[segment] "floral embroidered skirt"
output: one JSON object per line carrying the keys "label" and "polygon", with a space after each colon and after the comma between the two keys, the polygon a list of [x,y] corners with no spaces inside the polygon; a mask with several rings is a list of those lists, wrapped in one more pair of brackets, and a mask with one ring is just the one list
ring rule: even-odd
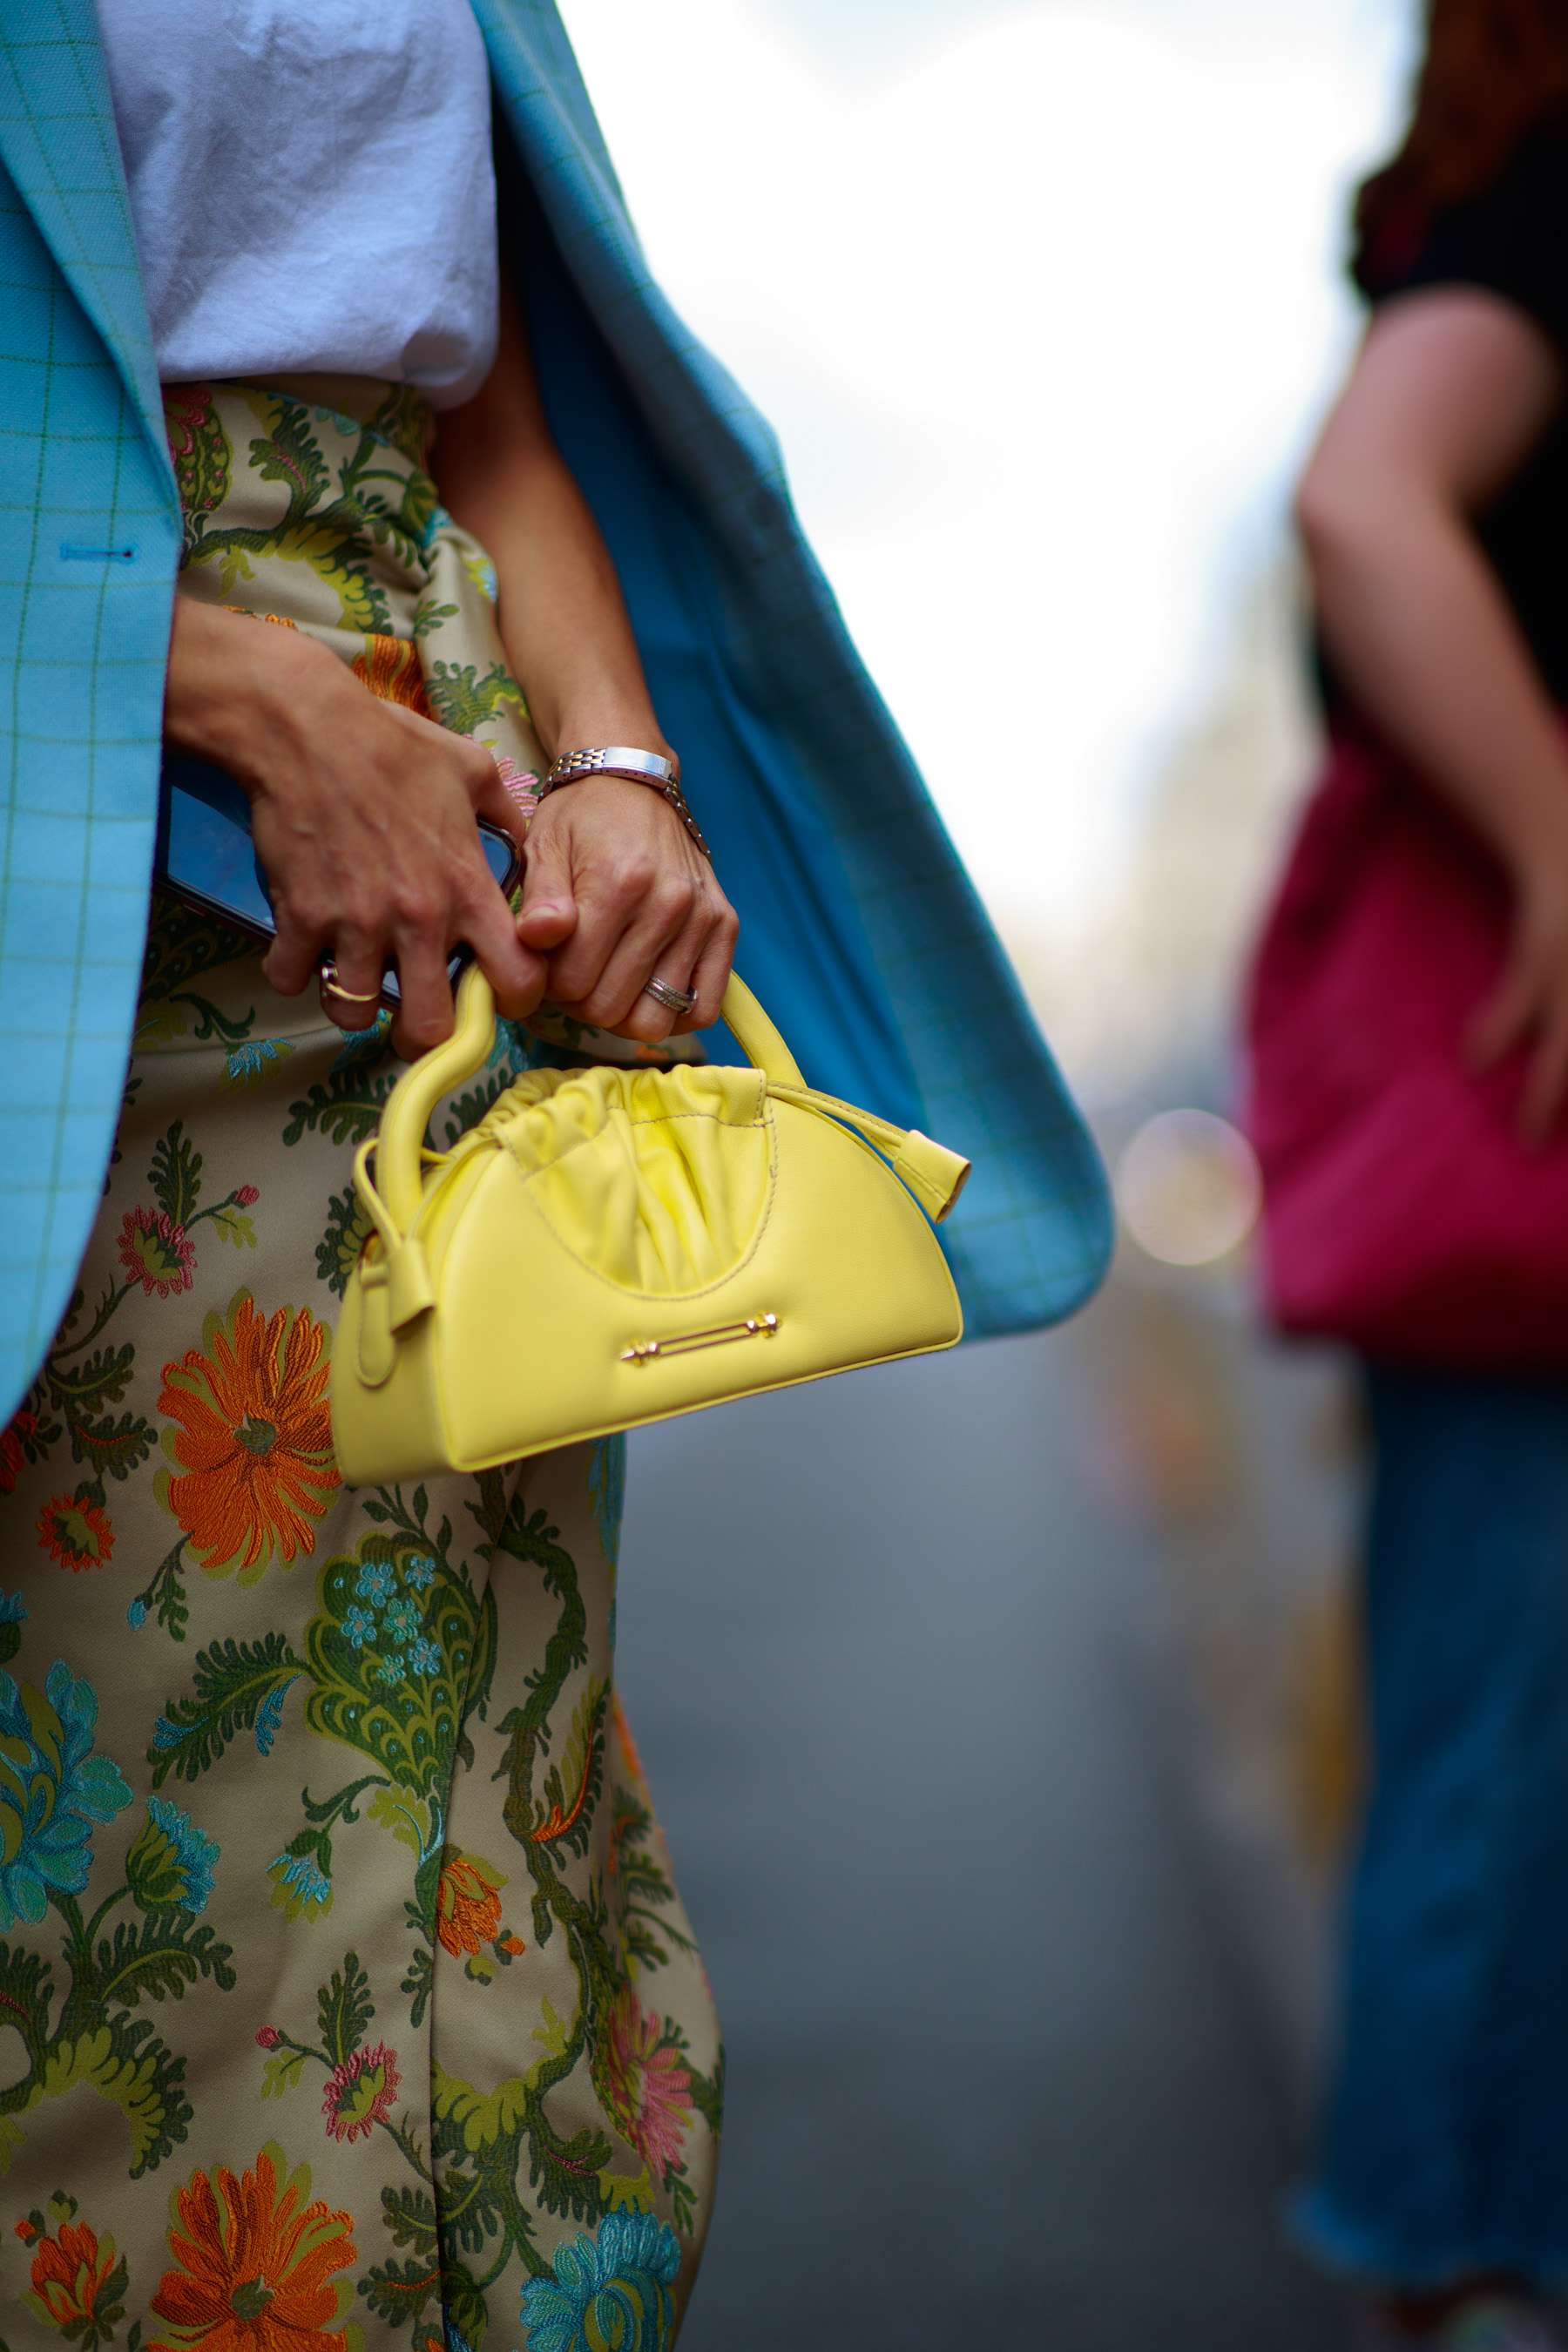
{"label": "floral embroidered skirt", "polygon": [[[310,998],[277,998],[243,939],[156,899],[138,1038],[103,1207],[72,1307],[25,1406],[0,1440],[0,2158],[15,2234],[0,2262],[0,2343],[189,2352],[317,2352],[330,2347],[663,2352],[691,2286],[712,2194],[723,2071],[711,2001],[614,1685],[613,1629],[623,1441],[568,1448],[502,1472],[351,1494],[333,1465],[326,1382],[337,1310],[360,1240],[349,1163],[397,1074],[382,1025],[346,1040]],[[358,385],[317,399],[227,385],[170,396],[170,431],[188,516],[184,590],[316,631],[365,679],[529,765],[532,740],[494,631],[484,557],[441,513],[422,462],[423,410],[407,394]],[[503,1028],[490,1068],[432,1122],[448,1143],[531,1059],[634,1050],[556,1024],[552,1040]]]}

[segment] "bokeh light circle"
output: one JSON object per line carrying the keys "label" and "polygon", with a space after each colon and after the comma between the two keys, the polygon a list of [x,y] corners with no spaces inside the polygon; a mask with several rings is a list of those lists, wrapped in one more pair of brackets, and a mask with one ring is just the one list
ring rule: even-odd
{"label": "bokeh light circle", "polygon": [[1154,1115],[1139,1129],[1122,1152],[1116,1172],[1116,1200],[1124,1226],[1148,1255],[1169,1265],[1194,1265],[1208,1263],[1234,1249],[1254,1227],[1262,1203],[1262,1183],[1257,1158],[1246,1138],[1224,1118],[1196,1108],[1177,1108]]}

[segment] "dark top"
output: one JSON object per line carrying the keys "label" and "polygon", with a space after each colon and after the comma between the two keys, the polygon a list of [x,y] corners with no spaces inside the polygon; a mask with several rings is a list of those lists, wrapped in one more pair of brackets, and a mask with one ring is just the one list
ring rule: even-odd
{"label": "dark top", "polygon": [[[1436,215],[1414,261],[1381,274],[1371,292],[1378,303],[1416,288],[1479,287],[1505,297],[1537,321],[1568,362],[1568,131],[1554,128],[1537,131],[1522,142],[1500,177],[1484,191]],[[1568,409],[1566,404],[1520,473],[1477,524],[1554,701],[1568,706]]]}

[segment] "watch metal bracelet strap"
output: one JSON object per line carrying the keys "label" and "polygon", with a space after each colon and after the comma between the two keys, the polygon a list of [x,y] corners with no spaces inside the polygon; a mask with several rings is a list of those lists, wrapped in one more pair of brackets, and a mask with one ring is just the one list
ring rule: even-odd
{"label": "watch metal bracelet strap", "polygon": [[597,773],[617,775],[647,784],[660,792],[679,816],[697,848],[711,863],[713,855],[680,789],[679,762],[636,748],[615,746],[581,750],[559,756],[551,763],[540,800],[561,786]]}

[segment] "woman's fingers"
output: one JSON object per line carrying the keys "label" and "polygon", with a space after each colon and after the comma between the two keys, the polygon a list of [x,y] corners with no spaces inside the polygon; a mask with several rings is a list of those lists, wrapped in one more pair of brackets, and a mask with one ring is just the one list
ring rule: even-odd
{"label": "woman's fingers", "polygon": [[[643,785],[606,777],[573,785],[546,799],[530,835],[530,869],[518,928],[524,939],[543,947],[552,927],[571,928],[551,958],[548,996],[584,1022],[651,1044],[711,1018],[721,992],[738,925],[712,874],[668,803]],[[680,1015],[646,993],[647,982],[656,977],[674,991],[700,991],[700,1006]]]}

